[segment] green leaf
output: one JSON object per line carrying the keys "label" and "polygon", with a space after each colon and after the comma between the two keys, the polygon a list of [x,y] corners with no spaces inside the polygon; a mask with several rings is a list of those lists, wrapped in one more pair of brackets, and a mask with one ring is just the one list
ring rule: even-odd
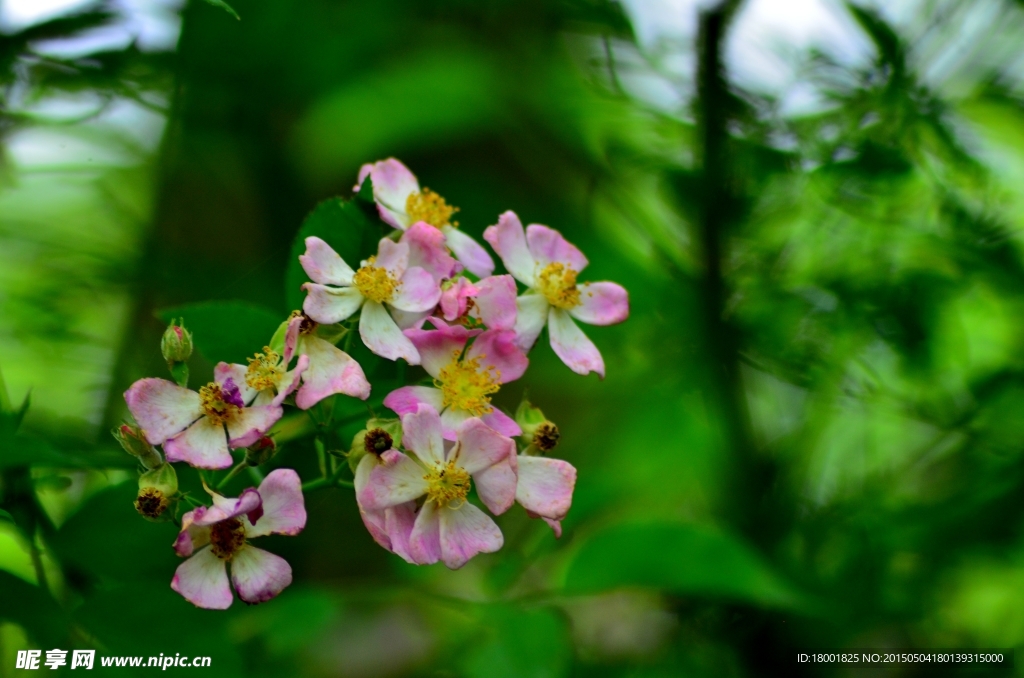
{"label": "green leaf", "polygon": [[173,318],[181,317],[192,332],[194,345],[206,359],[212,362],[221,361],[244,364],[246,358],[261,350],[271,339],[282,320],[281,316],[268,308],[241,301],[209,301],[180,306],[159,311],[157,316],[169,324]]}
{"label": "green leaf", "polygon": [[22,435],[16,436],[0,435],[0,469],[26,466],[64,468],[130,468],[136,465],[136,460],[120,451],[110,447],[62,450],[47,441]]}
{"label": "green leaf", "polygon": [[555,678],[566,674],[570,659],[569,640],[564,621],[550,610],[544,609],[525,611],[502,607],[488,608],[481,624],[484,637],[474,644],[464,663],[465,673],[472,678]]}
{"label": "green leaf", "polygon": [[3,520],[15,523],[14,517],[8,512],[0,508],[0,520]]}
{"label": "green leaf", "polygon": [[312,236],[319,237],[329,245],[353,268],[358,268],[361,261],[376,252],[378,243],[383,235],[383,229],[380,221],[369,217],[363,207],[354,200],[344,200],[340,198],[332,198],[320,203],[302,224],[294,241],[286,277],[286,297],[291,309],[301,309],[305,295],[300,286],[309,280],[297,258],[305,252],[305,238]]}
{"label": "green leaf", "polygon": [[239,21],[240,19],[239,14],[227,3],[222,0],[204,0],[209,4],[215,7],[221,8],[230,14]]}
{"label": "green leaf", "polygon": [[794,608],[803,605],[802,598],[765,563],[761,557],[738,537],[702,526],[672,523],[618,524],[596,534],[584,543],[571,562],[566,578],[565,592],[575,594],[592,593],[620,587],[633,586],[658,589],[672,593],[733,600],[771,608]]}
{"label": "green leaf", "polygon": [[52,597],[38,587],[4,571],[0,571],[0,589],[3,593],[0,597],[0,621],[11,621],[22,626],[35,644],[51,647],[64,647],[68,639],[68,628],[67,617]]}

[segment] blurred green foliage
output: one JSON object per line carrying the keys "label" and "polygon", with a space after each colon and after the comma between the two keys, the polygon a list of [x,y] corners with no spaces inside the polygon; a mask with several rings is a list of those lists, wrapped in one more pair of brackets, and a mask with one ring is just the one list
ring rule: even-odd
{"label": "blurred green foliage", "polygon": [[[861,675],[852,670],[793,664],[798,649],[854,647],[1024,647],[1024,439],[1023,284],[1024,101],[1008,57],[978,58],[969,85],[945,90],[924,76],[919,46],[974,4],[949,1],[899,29],[863,6],[843,9],[872,47],[873,60],[856,66],[808,53],[800,71],[824,101],[813,113],[786,116],[773,96],[743,89],[712,68],[685,109],[666,111],[623,87],[650,68],[621,5],[600,0],[230,2],[242,21],[208,2],[188,4],[175,53],[146,52],[135,45],[82,57],[40,57],[40,39],[69,39],[114,20],[113,8],[99,5],[0,37],[0,140],[15,150],[29,138],[58,149],[62,162],[46,164],[7,152],[0,198],[0,440],[0,676],[12,675],[16,649],[93,647],[108,655],[208,654],[218,675],[660,676]],[[219,359],[238,361],[260,348],[301,300],[296,244],[314,231],[353,261],[367,254],[339,225],[363,217],[351,194],[360,163],[396,156],[460,209],[461,227],[476,237],[506,209],[563,231],[592,261],[582,279],[619,281],[631,291],[630,321],[590,332],[609,365],[605,381],[571,375],[541,339],[525,378],[503,389],[496,403],[513,412],[524,392],[561,428],[560,455],[580,470],[575,499],[561,540],[517,509],[499,518],[507,545],[457,571],[408,565],[373,544],[345,487],[308,494],[309,524],[299,538],[266,540],[293,565],[296,583],[268,605],[217,612],[194,609],[172,591],[174,524],[148,524],[134,512],[135,464],[106,434],[127,415],[120,394],[137,377],[165,374],[158,341],[169,318],[183,317],[197,344],[189,369],[201,384]],[[323,421],[318,411],[281,421],[274,465],[294,466],[306,480],[320,472],[310,432]],[[326,448],[344,451],[367,415],[364,404],[336,398]],[[39,103],[90,96],[89,115],[44,116]],[[713,23],[706,13],[694,55],[705,66],[714,52]],[[991,22],[1021,22],[1019,5],[990,1]],[[396,381],[393,369],[371,375],[373,408]],[[940,675],[931,667],[890,667],[884,675]],[[137,107],[127,126],[108,123],[124,101]],[[181,473],[182,490],[202,495],[197,478]],[[253,482],[242,473],[226,487],[231,494]],[[128,132],[149,125],[147,140]]]}

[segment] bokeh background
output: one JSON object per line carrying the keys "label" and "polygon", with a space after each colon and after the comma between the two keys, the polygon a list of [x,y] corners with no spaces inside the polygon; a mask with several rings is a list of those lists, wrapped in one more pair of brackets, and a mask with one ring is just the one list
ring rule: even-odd
{"label": "bokeh background", "polygon": [[[217,676],[456,676],[475,677],[947,675],[934,666],[876,669],[795,665],[793,655],[805,648],[1016,648],[1024,642],[1024,4],[1007,0],[903,0],[899,2],[613,0],[229,0],[239,17],[202,0],[0,0],[0,332],[1,408],[9,412],[31,399],[17,435],[9,414],[0,430],[0,676],[13,676],[17,649],[94,648],[107,655],[210,655]],[[132,508],[137,470],[108,434],[127,415],[121,394],[138,377],[165,374],[158,347],[166,309],[208,300],[234,300],[286,315],[285,269],[297,229],[319,200],[350,194],[360,164],[399,156],[426,184],[460,207],[461,227],[477,237],[504,209],[562,230],[592,261],[584,278],[622,282],[631,292],[632,316],[624,325],[589,330],[607,360],[607,379],[579,377],[560,364],[542,337],[525,378],[503,389],[498,404],[513,410],[524,393],[562,428],[560,455],[580,470],[575,499],[561,539],[516,508],[500,518],[507,546],[458,570],[409,566],[373,544],[345,487],[308,495],[309,527],[297,538],[269,537],[263,545],[291,561],[296,582],[272,603],[217,612],[196,609],[172,592],[174,525],[146,523]],[[309,439],[295,433],[272,463],[316,478],[316,458]],[[195,381],[207,381],[212,363],[199,352],[190,361]],[[359,427],[351,422],[333,433],[341,442]]]}

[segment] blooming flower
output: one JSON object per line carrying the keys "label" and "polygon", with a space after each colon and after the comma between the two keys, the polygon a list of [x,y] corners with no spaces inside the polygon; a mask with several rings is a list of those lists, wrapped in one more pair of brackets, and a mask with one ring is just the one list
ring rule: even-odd
{"label": "blooming flower", "polygon": [[135,382],[124,395],[129,409],[150,444],[162,444],[167,462],[184,461],[195,467],[211,469],[225,468],[233,463],[230,450],[249,446],[257,441],[282,415],[282,408],[276,403],[246,407],[238,382],[221,369],[215,376],[215,380],[200,388],[198,393],[162,379],[146,378]]}
{"label": "blooming flower", "polygon": [[627,290],[615,283],[603,282],[577,284],[577,275],[589,264],[584,255],[558,232],[546,226],[532,224],[525,231],[516,213],[509,211],[500,216],[498,224],[487,228],[483,236],[500,256],[505,266],[514,277],[530,289],[517,300],[518,312],[516,324],[517,344],[525,351],[532,347],[543,328],[547,323],[552,349],[573,372],[586,375],[592,370],[604,378],[604,361],[597,348],[576,325],[573,319],[592,325],[609,325],[625,320],[629,313]]}
{"label": "blooming flower", "polygon": [[[458,425],[472,417],[478,417],[494,430],[507,436],[519,435],[521,431],[513,419],[491,405],[491,397],[500,390],[500,385],[517,379],[524,373],[529,359],[516,347],[514,332],[507,330],[469,330],[460,326],[446,326],[441,320],[431,319],[438,330],[408,329],[405,333],[419,351],[423,367],[434,380],[434,386],[405,386],[389,393],[383,404],[400,415],[416,412],[420,405],[425,404],[440,412],[445,439],[455,440]],[[465,345],[471,337],[477,337],[467,351]]]}
{"label": "blooming flower", "polygon": [[[268,403],[278,405],[291,393],[297,389],[296,404],[300,409],[307,409],[324,398],[336,393],[340,393],[365,400],[369,395],[371,388],[359,363],[329,342],[314,335],[318,324],[296,311],[288,321],[284,342],[283,355],[268,347],[248,360],[248,365],[220,363],[215,367],[215,374],[224,379],[231,378],[239,387],[244,402],[259,405]],[[292,358],[299,354],[294,370],[286,371]]]}
{"label": "blooming flower", "polygon": [[419,364],[419,356],[414,346],[403,334],[384,305],[408,312],[429,311],[435,307],[441,294],[438,282],[429,272],[418,266],[409,266],[410,250],[408,243],[396,243],[386,238],[380,241],[378,255],[365,260],[356,272],[324,241],[316,237],[307,237],[306,252],[299,257],[301,264],[313,282],[302,285],[308,294],[304,304],[304,312],[316,322],[330,324],[340,322],[362,309],[359,322],[360,335],[367,347],[376,354],[392,360],[402,358],[411,364]]}
{"label": "blooming flower", "polygon": [[[374,510],[359,506],[361,518],[374,540],[385,549],[397,554],[408,562],[416,563],[409,550],[409,539],[416,516],[416,508],[414,500]],[[366,431],[361,442],[366,453],[359,460],[354,476],[354,485],[357,496],[366,487],[373,469],[385,463],[385,459],[394,459],[393,439],[384,429],[377,428]]]}
{"label": "blooming flower", "polygon": [[474,481],[481,501],[496,515],[505,512],[514,501],[516,484],[515,443],[475,418],[462,422],[458,427],[455,444],[446,452],[440,417],[433,408],[422,406],[417,412],[403,416],[404,446],[411,456],[393,449],[381,455],[381,463],[371,469],[365,483],[357,493],[357,502],[365,511],[377,511],[425,497],[409,535],[409,552],[415,562],[424,565],[442,560],[449,568],[457,569],[477,554],[497,551],[503,544],[503,535],[489,516],[466,499]]}
{"label": "blooming flower", "polygon": [[292,582],[291,567],[283,558],[250,545],[248,539],[271,534],[297,535],[305,526],[307,517],[299,477],[292,469],[278,469],[268,474],[258,489],[248,488],[235,500],[211,492],[213,507],[197,507],[183,516],[181,530],[174,544],[177,555],[189,558],[177,568],[171,584],[172,589],[197,606],[212,609],[227,609],[234,599],[228,582],[227,565],[231,565],[231,583],[241,599],[247,603],[254,604],[272,599]]}
{"label": "blooming flower", "polygon": [[363,165],[360,170],[357,184],[354,189],[358,192],[367,176],[371,178],[374,197],[381,218],[390,225],[403,231],[417,223],[423,222],[441,231],[448,246],[465,268],[478,277],[488,277],[494,269],[493,260],[480,244],[457,228],[458,224],[450,219],[459,209],[447,204],[444,198],[427,188],[421,188],[415,175],[397,159],[391,158],[376,163]]}
{"label": "blooming flower", "polygon": [[443,318],[450,323],[468,320],[482,322],[488,329],[497,330],[505,329],[510,330],[514,329],[517,314],[516,303],[516,288],[514,279],[509,275],[487,277],[474,284],[463,277],[459,277],[443,288],[439,306]]}

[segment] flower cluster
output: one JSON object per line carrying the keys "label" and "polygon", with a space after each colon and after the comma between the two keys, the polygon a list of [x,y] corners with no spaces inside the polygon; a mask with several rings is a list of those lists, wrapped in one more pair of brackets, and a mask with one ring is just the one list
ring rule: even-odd
{"label": "flower cluster", "polygon": [[392,390],[381,401],[399,418],[369,420],[346,455],[360,514],[374,540],[411,563],[460,567],[476,554],[494,552],[503,546],[503,534],[490,516],[471,502],[471,492],[495,516],[520,503],[531,517],[544,519],[558,535],[572,499],[577,472],[570,463],[547,456],[559,440],[558,428],[525,400],[513,417],[491,402],[503,385],[521,378],[529,364],[528,354],[546,325],[553,352],[576,374],[605,373],[601,354],[576,323],[607,325],[623,321],[629,313],[627,291],[613,282],[578,282],[588,259],[556,230],[537,224],[524,227],[514,212],[506,212],[483,234],[510,274],[493,275],[495,264],[488,252],[451,219],[459,210],[420,183],[401,162],[390,159],[361,167],[356,192],[371,194],[381,221],[395,229],[359,262],[345,261],[322,237],[307,236],[299,261],[308,278],[304,303],[245,364],[217,363],[211,381],[196,391],[186,388],[193,336],[177,322],[169,327],[161,346],[174,381],[152,378],[137,380],[124,395],[137,426],[126,424],[113,433],[142,466],[136,509],[149,520],[176,520],[178,501],[185,499],[195,507],[182,516],[175,551],[186,559],[174,576],[171,587],[197,606],[221,609],[232,603],[231,583],[243,602],[259,603],[275,596],[291,582],[291,569],[284,560],[247,544],[250,538],[273,533],[296,535],[306,524],[303,490],[348,483],[341,476],[347,466],[324,453],[323,421],[316,441],[323,477],[303,485],[294,470],[278,468],[233,500],[209,489],[210,507],[179,492],[173,461],[211,471],[235,465],[234,450],[245,450],[244,457],[218,484],[218,488],[247,467],[260,480],[258,468],[276,454],[275,428],[288,405],[306,411],[336,393],[367,401],[372,390],[361,364],[335,345],[345,336],[347,349],[356,330],[369,351],[386,360],[421,366],[427,378]]}

